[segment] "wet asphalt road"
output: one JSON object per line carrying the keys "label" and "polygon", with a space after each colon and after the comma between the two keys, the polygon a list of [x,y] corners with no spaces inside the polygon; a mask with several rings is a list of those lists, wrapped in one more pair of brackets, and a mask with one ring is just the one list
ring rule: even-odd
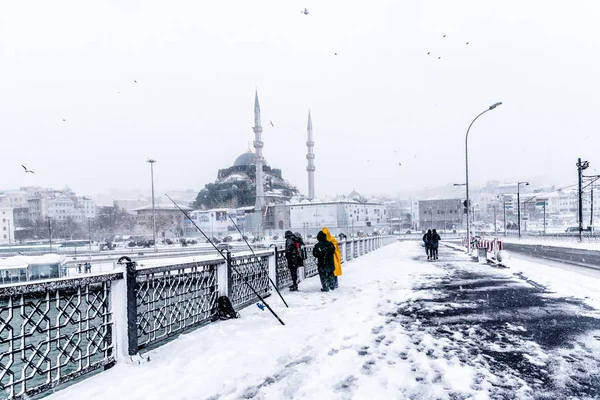
{"label": "wet asphalt road", "polygon": [[[427,277],[415,289],[421,299],[398,304],[397,311],[389,313],[390,320],[399,321],[405,326],[417,345],[427,334],[446,343],[443,349],[445,358],[457,357],[461,363],[475,367],[481,372],[474,385],[486,386],[493,399],[529,398],[534,399],[600,399],[600,313],[579,300],[560,296],[524,276],[466,260],[464,253],[445,248],[440,250],[440,260],[432,262],[441,273]],[[450,398],[463,398],[459,395],[450,394]]]}

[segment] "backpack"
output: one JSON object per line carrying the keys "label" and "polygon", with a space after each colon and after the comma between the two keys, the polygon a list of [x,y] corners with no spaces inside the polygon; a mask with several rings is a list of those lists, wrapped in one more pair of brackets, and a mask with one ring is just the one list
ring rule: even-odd
{"label": "backpack", "polygon": [[217,300],[217,309],[216,314],[212,317],[212,321],[233,319],[240,318],[240,313],[236,312],[230,300],[227,296],[220,296]]}
{"label": "backpack", "polygon": [[304,266],[304,262],[307,258],[307,253],[306,248],[302,240],[296,237],[294,240],[295,240],[296,252],[296,259],[299,267],[300,266]]}

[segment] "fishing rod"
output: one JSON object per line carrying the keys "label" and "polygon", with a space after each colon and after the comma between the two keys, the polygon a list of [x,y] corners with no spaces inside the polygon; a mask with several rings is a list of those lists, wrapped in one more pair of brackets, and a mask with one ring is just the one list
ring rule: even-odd
{"label": "fishing rod", "polygon": [[[254,250],[250,245],[247,240],[245,236],[241,231],[239,227],[233,219],[229,214],[227,211],[227,215],[235,227],[236,229],[240,234],[242,238],[254,256],[256,257]],[[286,308],[290,308],[289,307],[287,303],[283,297],[277,286],[273,281],[269,275],[269,281],[279,296],[286,307]],[[224,205],[217,200],[217,202],[222,208],[223,206]]]}
{"label": "fishing rod", "polygon": [[242,278],[242,280],[251,290],[268,309],[273,315],[282,325],[286,325],[284,323],[264,299],[254,288],[247,280],[247,277],[244,277],[230,261],[231,260],[222,254],[213,242],[200,228],[186,212],[169,196],[166,193],[165,195],[184,215],[196,228],[224,259],[229,267]]}
{"label": "fishing rod", "polygon": [[[242,238],[254,256],[256,256],[256,255],[253,249],[250,245],[238,226],[231,216],[227,213],[228,216],[238,232],[239,232]],[[285,304],[286,308],[290,308],[289,307],[282,295],[277,287],[277,286],[269,276],[269,280],[272,286],[276,291],[283,302]]]}

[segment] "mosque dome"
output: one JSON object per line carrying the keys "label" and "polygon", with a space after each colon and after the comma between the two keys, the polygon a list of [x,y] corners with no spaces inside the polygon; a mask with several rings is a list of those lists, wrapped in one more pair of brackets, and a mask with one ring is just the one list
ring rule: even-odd
{"label": "mosque dome", "polygon": [[255,165],[256,155],[256,154],[250,151],[247,152],[242,154],[236,158],[233,165],[236,166],[248,166]]}
{"label": "mosque dome", "polygon": [[[236,158],[233,165],[236,166],[254,166],[256,163],[256,154],[249,148],[247,152],[240,155]],[[267,165],[266,161],[264,161],[264,165]]]}
{"label": "mosque dome", "polygon": [[348,196],[349,199],[353,200],[357,200],[361,199],[362,196],[357,191],[353,190]]}

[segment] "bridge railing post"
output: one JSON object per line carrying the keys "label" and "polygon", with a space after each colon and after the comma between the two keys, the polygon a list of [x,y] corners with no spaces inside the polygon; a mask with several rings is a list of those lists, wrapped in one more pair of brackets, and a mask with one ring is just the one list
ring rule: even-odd
{"label": "bridge railing post", "polygon": [[218,296],[228,296],[229,292],[229,263],[226,262],[222,262],[217,265],[217,272]]}
{"label": "bridge railing post", "polygon": [[136,282],[136,263],[132,261],[127,261],[126,266],[127,306],[127,324],[128,346],[128,356],[134,356],[138,354],[137,320]]}
{"label": "bridge railing post", "polygon": [[114,322],[113,337],[116,348],[115,360],[127,363],[139,362],[138,349],[137,322],[136,278],[136,263],[128,257],[122,257],[115,266],[115,270],[123,273],[124,279],[115,281],[111,290],[111,302],[113,313]]}

